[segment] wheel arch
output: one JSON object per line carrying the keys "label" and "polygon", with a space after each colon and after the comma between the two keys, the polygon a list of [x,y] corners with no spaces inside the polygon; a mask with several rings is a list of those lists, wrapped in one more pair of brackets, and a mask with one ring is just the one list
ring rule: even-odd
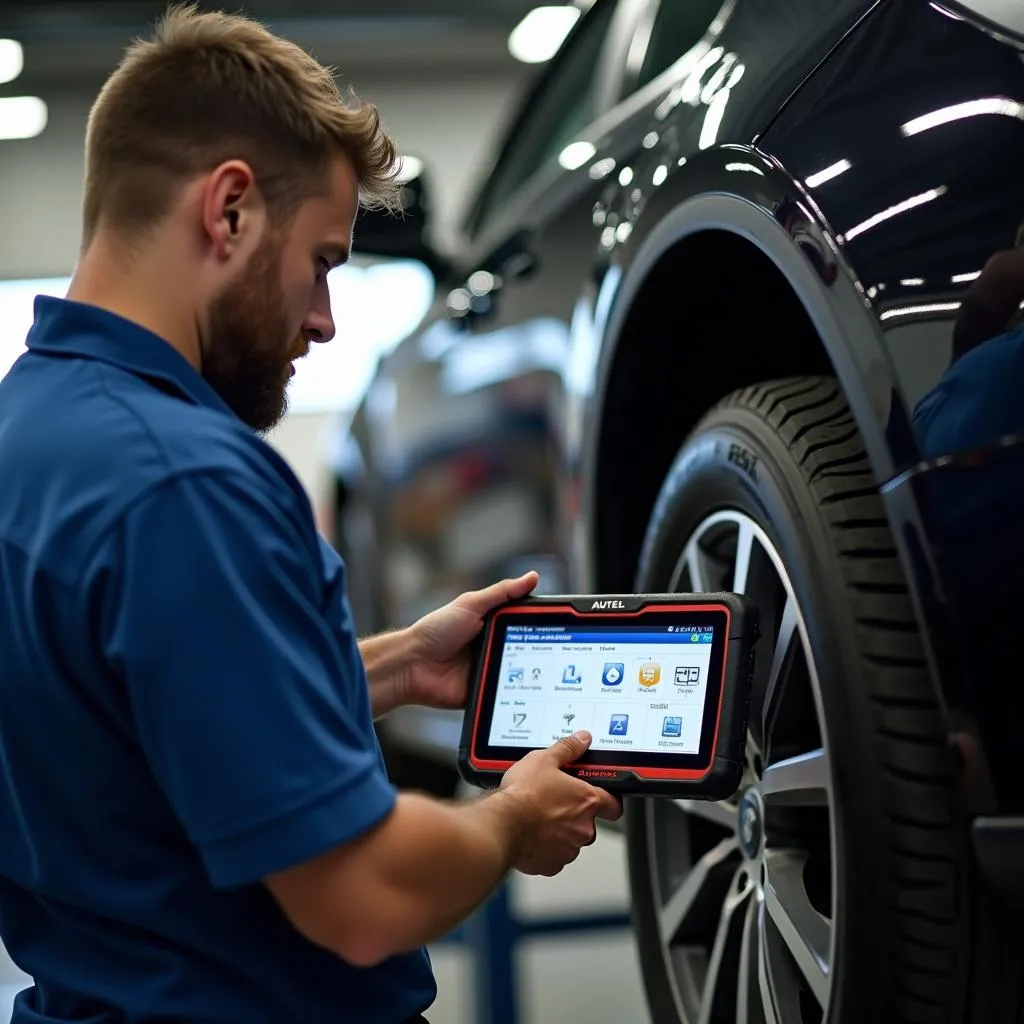
{"label": "wheel arch", "polygon": [[[750,147],[727,147],[704,155],[700,176],[707,183],[707,163],[715,158],[735,164],[738,149],[760,174],[752,192],[706,191],[683,199],[664,213],[623,258],[623,273],[605,307],[611,309],[604,330],[584,498],[589,534],[590,575],[598,589],[612,591],[631,587],[642,538],[660,486],[682,442],[703,414],[724,395],[758,381],[792,375],[824,373],[837,376],[859,426],[879,484],[893,476],[896,459],[886,435],[893,412],[903,407],[877,322],[854,276],[842,263],[833,237],[810,203],[776,163]],[[690,346],[664,312],[665,295],[682,295],[706,345]]]}

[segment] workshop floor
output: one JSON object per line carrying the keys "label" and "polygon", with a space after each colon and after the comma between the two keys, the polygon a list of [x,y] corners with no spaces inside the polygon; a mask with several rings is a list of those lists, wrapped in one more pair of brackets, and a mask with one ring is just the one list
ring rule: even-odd
{"label": "workshop floor", "polygon": [[[585,1020],[593,1024],[643,1024],[647,1021],[638,960],[631,934],[624,930],[616,933],[565,935],[525,941],[517,962],[520,979],[520,1024],[552,1024]],[[512,891],[518,915],[531,916],[624,912],[628,906],[624,842],[620,836],[602,832],[596,844],[554,879],[515,876]],[[439,988],[439,997],[429,1015],[432,1024],[477,1024],[472,1015],[472,975],[466,954],[456,948],[446,947],[431,951]]]}
{"label": "workshop floor", "polygon": [[[629,932],[547,937],[525,942],[518,958],[521,1003],[519,1024],[553,1024],[585,1020],[592,1024],[643,1024],[646,1020],[637,956]],[[511,892],[519,915],[528,916],[583,914],[625,911],[628,901],[623,840],[618,835],[602,832],[596,844],[584,851],[579,860],[555,879],[515,877]],[[477,1024],[472,1015],[472,973],[467,955],[454,946],[431,950],[439,987],[439,997],[430,1014],[431,1024]],[[0,1024],[9,1024],[13,997],[22,985],[21,975],[0,948]]]}

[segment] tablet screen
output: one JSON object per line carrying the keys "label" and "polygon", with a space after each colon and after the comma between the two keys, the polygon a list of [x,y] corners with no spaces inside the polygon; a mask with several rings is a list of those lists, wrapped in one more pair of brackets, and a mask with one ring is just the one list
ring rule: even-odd
{"label": "tablet screen", "polygon": [[585,623],[554,625],[539,621],[508,624],[505,628],[488,739],[490,748],[532,748],[545,746],[582,728],[593,734],[591,750],[639,754],[697,754],[701,749],[716,627],[712,622],[682,626],[659,624]]}

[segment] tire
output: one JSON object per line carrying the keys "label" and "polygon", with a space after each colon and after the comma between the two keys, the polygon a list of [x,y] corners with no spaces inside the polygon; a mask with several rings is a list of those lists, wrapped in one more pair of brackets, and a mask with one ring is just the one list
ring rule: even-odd
{"label": "tire", "polygon": [[[704,418],[680,451],[659,496],[643,546],[636,592],[724,589],[748,592],[761,607],[764,635],[758,647],[744,788],[761,815],[761,846],[753,851],[738,827],[737,802],[631,800],[625,821],[635,927],[649,1008],[654,1024],[781,1024],[907,1022],[951,1024],[965,1020],[971,900],[965,826],[955,794],[955,768],[892,536],[856,426],[835,379],[800,378],[752,386],[726,398]],[[778,636],[792,637],[785,662],[769,686]],[[735,578],[736,550],[750,553],[746,580]],[[799,959],[801,931],[813,940]]]}

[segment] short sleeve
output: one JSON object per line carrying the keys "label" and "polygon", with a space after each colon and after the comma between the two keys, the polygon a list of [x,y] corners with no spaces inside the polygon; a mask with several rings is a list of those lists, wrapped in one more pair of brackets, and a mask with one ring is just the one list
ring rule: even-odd
{"label": "short sleeve", "polygon": [[148,495],[126,514],[96,562],[96,571],[110,575],[99,609],[89,611],[99,622],[105,661],[123,682],[145,758],[216,886],[247,884],[312,858],[365,832],[389,814],[396,795],[381,765],[371,724],[361,722],[344,697],[366,681],[343,678],[359,658],[344,658],[338,634],[322,614],[323,560],[294,509],[234,474],[181,475]]}

